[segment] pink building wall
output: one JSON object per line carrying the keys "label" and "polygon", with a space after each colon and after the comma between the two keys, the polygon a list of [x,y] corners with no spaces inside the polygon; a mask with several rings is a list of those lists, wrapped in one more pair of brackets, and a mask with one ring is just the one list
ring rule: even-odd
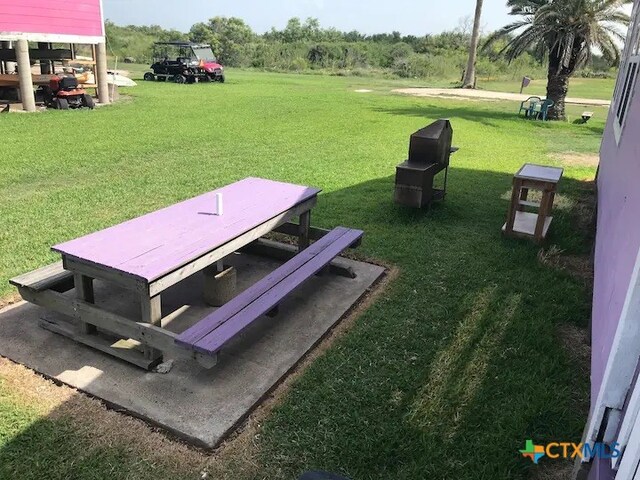
{"label": "pink building wall", "polygon": [[598,215],[595,254],[595,272],[592,319],[592,344],[591,397],[593,403],[598,394],[622,309],[629,286],[634,265],[640,244],[640,141],[637,128],[640,122],[640,83],[637,81],[630,104],[625,127],[617,144],[613,124],[615,117],[612,110],[609,116],[601,147],[598,181]]}
{"label": "pink building wall", "polygon": [[22,33],[95,37],[100,37],[104,35],[101,0],[75,0],[71,1],[35,0],[0,0],[0,33]]}

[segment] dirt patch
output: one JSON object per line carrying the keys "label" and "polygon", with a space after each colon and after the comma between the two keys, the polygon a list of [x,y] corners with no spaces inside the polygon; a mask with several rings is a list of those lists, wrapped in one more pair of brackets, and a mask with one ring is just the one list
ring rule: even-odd
{"label": "dirt patch", "polygon": [[580,374],[586,377],[589,375],[590,369],[591,349],[589,343],[589,334],[588,329],[579,327],[571,324],[561,324],[558,329],[558,335],[563,346],[569,357],[572,364],[580,370]]}
{"label": "dirt patch", "polygon": [[596,227],[596,184],[594,180],[582,182],[583,187],[577,198],[571,213],[573,222],[576,228],[585,233],[588,238],[594,238]]}
{"label": "dirt patch", "polygon": [[75,431],[85,439],[87,448],[104,448],[116,445],[136,456],[159,467],[180,473],[186,478],[214,478],[218,480],[236,480],[259,478],[262,467],[259,461],[260,435],[262,424],[272,411],[282,400],[291,387],[313,362],[327,351],[339,338],[350,330],[361,315],[384,294],[387,288],[400,274],[397,268],[383,264],[387,269],[386,274],[370,288],[368,293],[324,339],[269,395],[238,429],[213,452],[206,452],[189,446],[137,419],[108,408],[101,402],[65,385],[59,385],[39,375],[27,368],[0,357],[0,376],[4,388],[13,400],[35,409],[41,416],[56,419],[72,418]]}
{"label": "dirt patch", "polygon": [[564,166],[573,166],[598,167],[599,163],[599,155],[595,154],[591,154],[571,152],[560,154],[554,157]]}
{"label": "dirt patch", "polygon": [[565,255],[563,250],[554,245],[546,249],[541,249],[538,253],[538,259],[544,265],[559,269],[568,273],[573,277],[580,280],[590,286],[593,282],[593,264],[589,255]]}
{"label": "dirt patch", "polygon": [[15,400],[37,410],[39,414],[55,420],[59,419],[72,418],[75,431],[85,439],[87,448],[106,448],[116,443],[146,460],[164,467],[179,470],[192,470],[204,465],[206,458],[204,454],[182,443],[170,440],[166,435],[151,428],[142,421],[106,408],[101,402],[64,385],[59,385],[42,377],[26,367],[16,364],[5,358],[0,358],[0,376],[6,389]]}
{"label": "dirt patch", "polygon": [[541,461],[540,465],[534,467],[531,477],[532,480],[567,480],[572,478],[572,473],[574,465],[572,461],[558,459],[551,462],[547,462]]}
{"label": "dirt patch", "polygon": [[8,306],[18,302],[22,299],[18,292],[14,292],[2,297],[0,297],[0,309],[1,309]]}
{"label": "dirt patch", "polygon": [[[568,211],[571,217],[572,226],[578,231],[582,232],[587,239],[592,241],[595,234],[595,217],[596,213],[595,190],[595,181],[583,181],[576,196],[563,200],[561,195],[555,196],[559,203],[558,208]],[[542,264],[565,271],[575,278],[583,282],[590,290],[593,285],[594,269],[592,256],[588,254],[580,255],[574,255],[566,254],[558,245],[551,245],[550,247],[541,249],[538,253],[538,259]]]}

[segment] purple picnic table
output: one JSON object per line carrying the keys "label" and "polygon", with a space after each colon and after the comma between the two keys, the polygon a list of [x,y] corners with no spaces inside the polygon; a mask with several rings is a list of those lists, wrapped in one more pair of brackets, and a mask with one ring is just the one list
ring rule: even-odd
{"label": "purple picnic table", "polygon": [[[141,306],[141,322],[131,322],[138,331],[138,337],[155,338],[157,344],[174,338],[166,339],[166,331],[162,330],[161,293],[182,280],[214,264],[295,218],[299,216],[300,250],[309,245],[310,211],[315,206],[320,189],[257,178],[247,178],[230,185],[71,241],[55,245],[52,250],[61,254],[63,268],[73,273],[78,308],[87,310],[94,302],[93,279],[102,279],[138,293]],[[95,322],[83,321],[83,316],[77,313],[82,335],[73,334],[75,340],[88,343],[86,337],[96,332]],[[161,350],[144,344],[144,360],[141,365],[146,368],[162,356]],[[222,216],[216,213],[216,194],[222,194],[224,208]],[[118,323],[123,329],[122,334],[132,333],[127,325],[112,317],[109,324]]]}
{"label": "purple picnic table", "polygon": [[[152,283],[181,267],[224,245],[270,220],[286,213],[297,206],[316,197],[320,190],[313,188],[258,178],[248,178],[216,190],[125,222],[120,224],[52,247],[53,251],[60,253],[64,259],[120,273],[148,284]],[[216,196],[219,192],[223,195],[224,213],[220,216],[215,214]]]}

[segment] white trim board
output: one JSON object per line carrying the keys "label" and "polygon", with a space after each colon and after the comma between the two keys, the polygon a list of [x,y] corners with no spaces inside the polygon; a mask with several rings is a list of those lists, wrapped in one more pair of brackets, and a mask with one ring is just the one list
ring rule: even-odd
{"label": "white trim board", "polygon": [[[612,425],[602,426],[606,410],[621,411],[624,405],[624,401],[631,386],[640,354],[640,290],[640,248],[637,253],[633,271],[616,331],[597,398],[593,406],[583,440],[586,443],[592,444],[597,441],[603,427],[609,432],[617,430]],[[610,415],[610,424],[620,420],[619,415]],[[587,462],[591,459],[585,456],[582,461]],[[603,438],[605,442],[614,440],[607,438]]]}
{"label": "white trim board", "polygon": [[105,43],[105,36],[92,36],[70,35],[49,34],[39,33],[2,32],[0,32],[0,41],[10,41],[25,40],[33,42],[60,43],[89,44],[95,45],[98,44]]}
{"label": "white trim board", "polygon": [[[637,379],[624,416],[622,420],[621,427],[617,436],[616,442],[620,444],[623,448],[637,441],[638,441],[640,448],[640,441],[631,439],[640,434],[640,419],[638,415],[640,412],[640,388]],[[619,469],[621,457],[612,458],[612,467],[615,469]],[[626,454],[628,448],[624,450]]]}
{"label": "white trim board", "polygon": [[619,480],[635,480],[640,479],[640,473],[638,470],[638,465],[640,462],[640,418],[635,418],[633,422],[627,447],[619,463],[619,467],[617,472],[615,478]]}

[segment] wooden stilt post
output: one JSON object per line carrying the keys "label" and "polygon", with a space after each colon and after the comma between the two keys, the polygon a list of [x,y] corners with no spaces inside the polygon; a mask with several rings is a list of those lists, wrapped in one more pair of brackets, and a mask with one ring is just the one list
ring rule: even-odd
{"label": "wooden stilt post", "polygon": [[[52,73],[51,68],[51,61],[49,60],[42,60],[41,58],[40,62],[40,66],[41,74],[46,75],[50,74]],[[38,49],[41,50],[46,50],[51,49],[51,44],[47,42],[38,42]]]}
{"label": "wooden stilt post", "polygon": [[35,96],[33,88],[33,83],[31,71],[31,66],[29,52],[28,40],[18,40],[16,43],[16,54],[20,85],[20,91],[23,108],[26,112],[35,112],[36,110]]}
{"label": "wooden stilt post", "polygon": [[109,96],[107,78],[107,60],[106,43],[99,43],[96,47],[96,70],[95,75],[98,88],[98,101],[103,104],[110,104]]}

